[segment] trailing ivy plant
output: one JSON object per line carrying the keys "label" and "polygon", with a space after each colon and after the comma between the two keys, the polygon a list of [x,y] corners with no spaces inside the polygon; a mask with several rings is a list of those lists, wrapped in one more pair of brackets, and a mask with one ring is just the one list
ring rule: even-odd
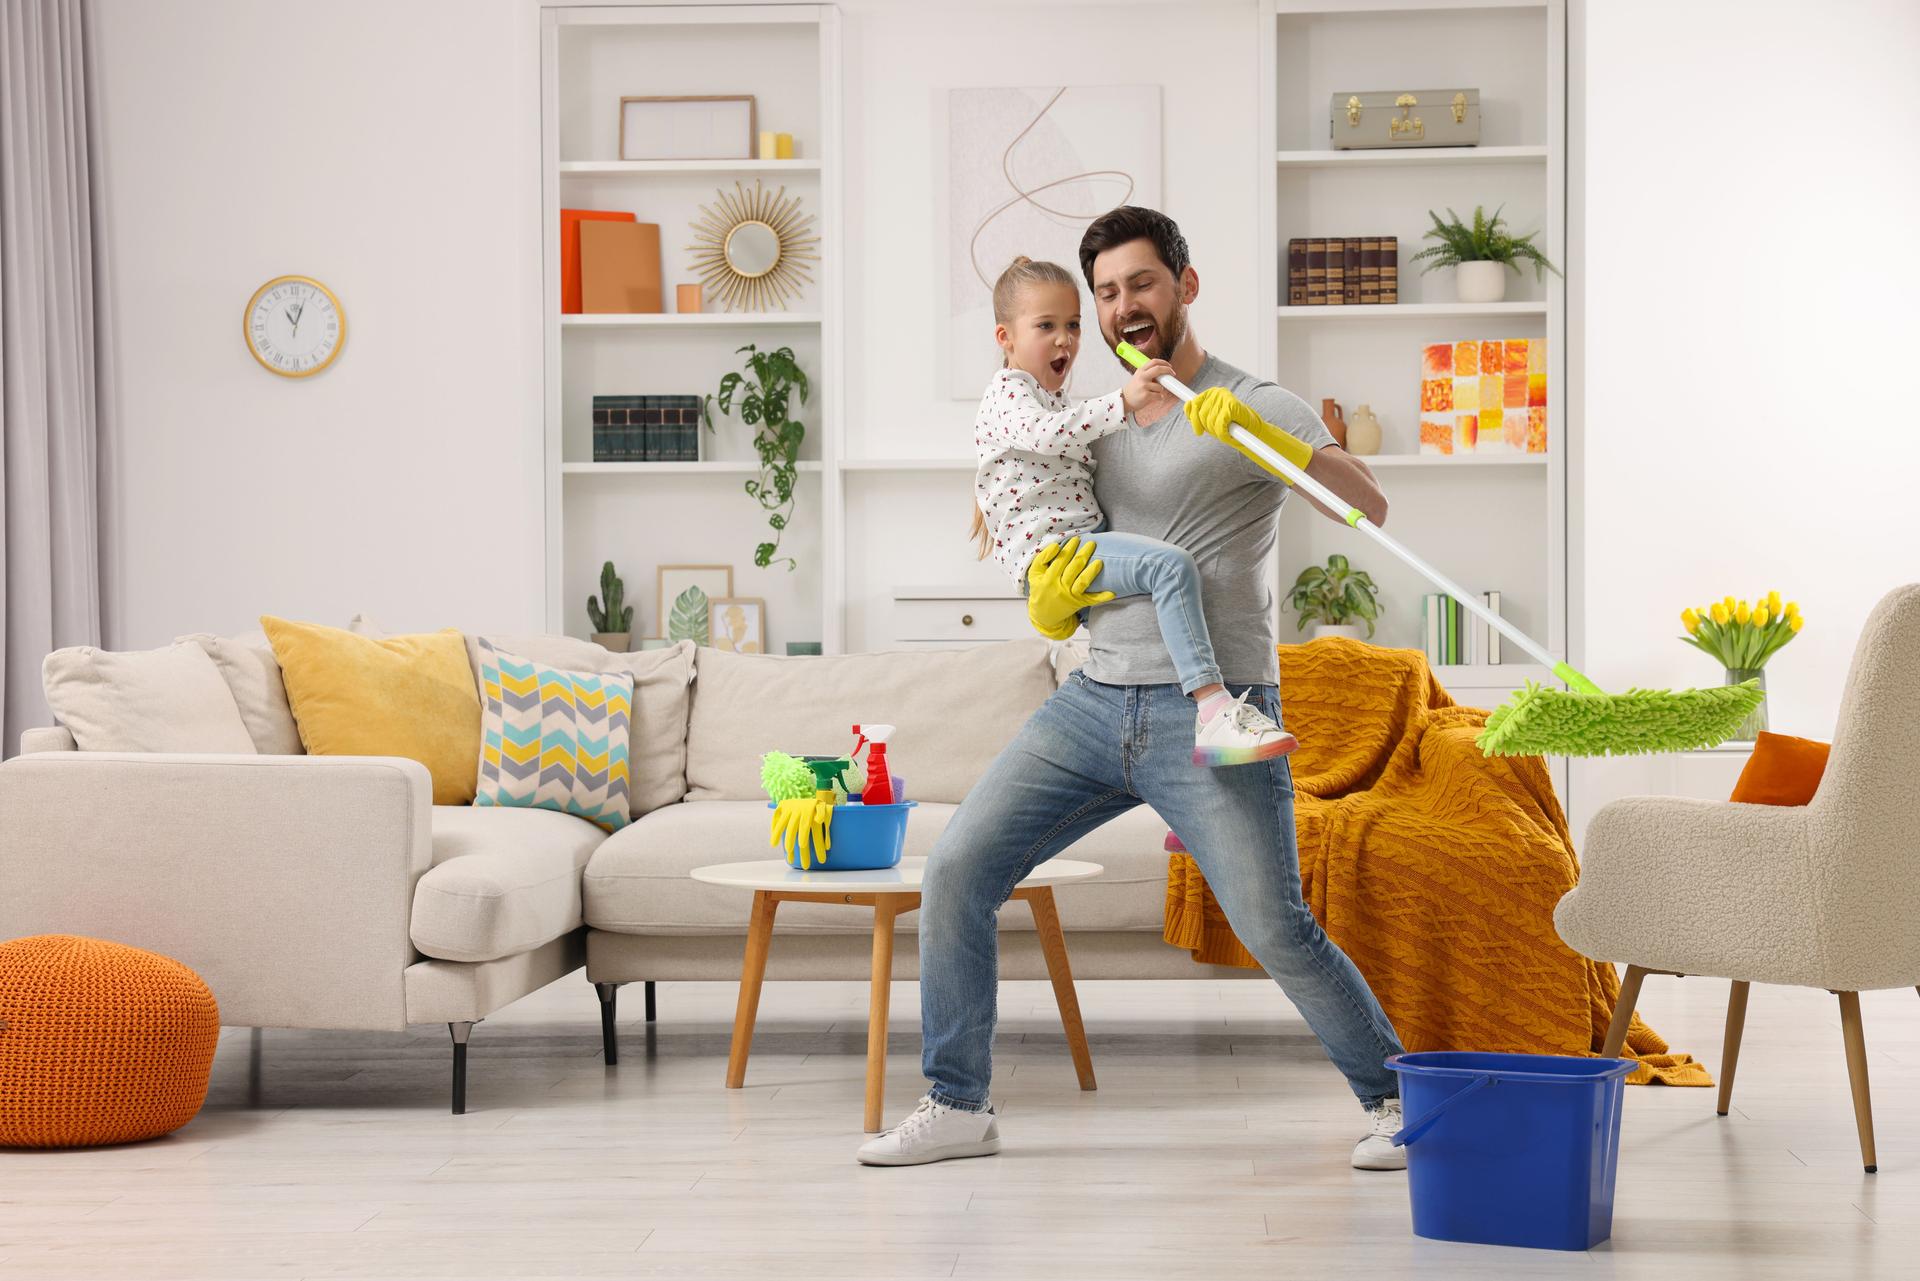
{"label": "trailing ivy plant", "polygon": [[736,350],[747,355],[747,372],[731,371],[722,378],[717,394],[706,397],[702,412],[709,430],[713,430],[711,407],[716,401],[721,414],[737,413],[741,420],[755,428],[754,443],[760,464],[760,475],[745,482],[745,490],[766,513],[774,538],[755,547],[754,564],[763,568],[783,560],[791,572],[798,564],[791,556],[778,557],[780,537],[789,524],[794,509],[799,451],[805,435],[804,424],[788,415],[792,396],[796,391],[801,404],[807,403],[809,383],[790,348],[762,352],[750,343]]}
{"label": "trailing ivy plant", "polygon": [[1476,206],[1471,226],[1464,224],[1455,210],[1448,209],[1450,221],[1442,221],[1434,211],[1428,211],[1434,226],[1423,237],[1438,242],[1413,255],[1411,261],[1424,263],[1423,272],[1471,261],[1495,261],[1517,270],[1517,263],[1522,260],[1532,263],[1538,280],[1544,270],[1562,274],[1532,242],[1537,232],[1517,237],[1511,234],[1501,215],[1502,206],[1491,216],[1486,215],[1483,206]]}

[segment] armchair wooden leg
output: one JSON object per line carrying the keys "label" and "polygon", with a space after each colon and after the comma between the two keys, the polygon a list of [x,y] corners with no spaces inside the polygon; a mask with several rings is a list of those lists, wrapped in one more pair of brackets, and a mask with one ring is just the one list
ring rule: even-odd
{"label": "armchair wooden leg", "polygon": [[656,1021],[656,1010],[655,981],[649,979],[645,984],[645,1021],[649,1023]]}
{"label": "armchair wooden leg", "polygon": [[1728,1115],[1732,1090],[1748,1001],[1750,984],[1745,981],[1732,981],[1725,1030],[1717,1111],[1720,1116]]}
{"label": "armchair wooden leg", "polygon": [[1868,1069],[1858,992],[1838,992],[1850,1082],[1864,1168],[1867,1173],[1878,1172],[1872,1124]]}
{"label": "armchair wooden leg", "polygon": [[1642,984],[1649,971],[1641,967],[1629,965],[1622,980],[1616,1008],[1602,1050],[1603,1057],[1618,1057],[1624,1047],[1633,1012],[1638,1000]]}

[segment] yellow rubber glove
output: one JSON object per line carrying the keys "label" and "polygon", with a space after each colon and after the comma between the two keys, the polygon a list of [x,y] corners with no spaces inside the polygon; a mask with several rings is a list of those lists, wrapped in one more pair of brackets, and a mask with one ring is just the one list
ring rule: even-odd
{"label": "yellow rubber glove", "polygon": [[[1273,475],[1280,475],[1275,469],[1243,447],[1228,433],[1232,425],[1242,426],[1281,456],[1304,472],[1312,460],[1313,447],[1289,433],[1268,423],[1225,388],[1215,387],[1202,392],[1185,405],[1185,412],[1196,434],[1209,434],[1234,447]],[[1284,476],[1279,478],[1290,484]]]}
{"label": "yellow rubber glove", "polygon": [[815,862],[825,865],[830,844],[829,828],[832,809],[831,802],[810,797],[781,801],[773,811],[769,845],[778,846],[784,843],[788,863],[806,870]]}
{"label": "yellow rubber glove", "polygon": [[1078,628],[1078,614],[1082,609],[1115,599],[1111,591],[1090,593],[1088,589],[1102,568],[1102,562],[1091,559],[1098,548],[1093,541],[1082,542],[1077,536],[1064,543],[1045,547],[1033,557],[1027,570],[1029,619],[1037,632],[1051,640],[1067,640]]}

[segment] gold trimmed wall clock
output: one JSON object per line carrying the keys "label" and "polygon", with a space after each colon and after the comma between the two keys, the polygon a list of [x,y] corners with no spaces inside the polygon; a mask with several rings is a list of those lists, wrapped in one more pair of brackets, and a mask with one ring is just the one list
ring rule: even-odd
{"label": "gold trimmed wall clock", "polygon": [[310,377],[328,368],[340,354],[346,334],[346,321],[338,299],[323,283],[306,276],[284,275],[268,281],[252,294],[243,319],[245,339],[254,358],[271,373],[290,378]]}

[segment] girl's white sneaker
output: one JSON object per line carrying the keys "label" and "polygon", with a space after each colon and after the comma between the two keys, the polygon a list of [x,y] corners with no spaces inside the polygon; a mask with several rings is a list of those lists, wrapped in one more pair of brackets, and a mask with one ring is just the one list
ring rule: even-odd
{"label": "girl's white sneaker", "polygon": [[1406,1148],[1393,1146],[1392,1137],[1403,1127],[1403,1112],[1401,1099],[1393,1098],[1384,1101],[1379,1107],[1368,1112],[1371,1128],[1369,1134],[1360,1140],[1353,1152],[1351,1164],[1355,1169],[1378,1170],[1404,1170],[1407,1164]]}
{"label": "girl's white sneaker", "polygon": [[1298,746],[1297,740],[1256,708],[1245,705],[1248,691],[1244,691],[1209,721],[1196,712],[1195,746],[1191,760],[1197,766],[1216,767],[1254,763],[1290,753]]}
{"label": "girl's white sneaker", "polygon": [[922,1096],[916,1109],[899,1125],[880,1134],[861,1146],[856,1157],[861,1164],[884,1166],[914,1165],[958,1158],[996,1154],[1001,1147],[993,1111],[974,1113],[939,1104],[929,1096]]}

